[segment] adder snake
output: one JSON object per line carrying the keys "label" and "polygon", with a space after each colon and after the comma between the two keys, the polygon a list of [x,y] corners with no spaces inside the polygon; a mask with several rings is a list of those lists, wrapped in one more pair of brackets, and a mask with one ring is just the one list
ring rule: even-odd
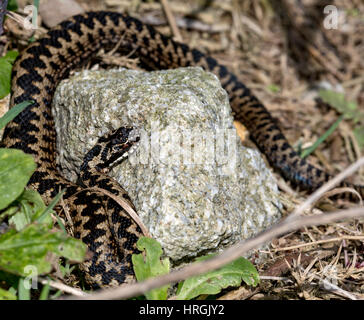
{"label": "adder snake", "polygon": [[[96,54],[100,48],[118,43],[122,38],[122,45],[135,51],[143,64],[151,69],[162,69],[192,66],[199,66],[217,75],[228,94],[235,119],[245,124],[252,138],[259,148],[267,157],[271,165],[281,173],[284,177],[303,189],[314,190],[330,179],[329,175],[311,165],[293,150],[267,110],[243,83],[225,67],[212,58],[184,44],[178,43],[156,31],[153,27],[143,24],[138,20],[120,13],[99,11],[75,16],[53,28],[40,39],[29,45],[18,58],[13,69],[11,107],[26,100],[34,100],[33,104],[29,106],[22,112],[6,127],[2,144],[7,147],[20,149],[33,156],[38,166],[29,183],[31,187],[38,190],[47,203],[62,189],[66,189],[63,198],[72,219],[74,235],[85,243],[93,253],[92,258],[81,265],[88,281],[93,287],[110,286],[133,281],[133,272],[131,266],[131,253],[136,251],[136,241],[141,235],[140,229],[121,207],[101,193],[87,189],[65,180],[56,169],[55,148],[56,134],[51,113],[51,102],[57,84],[68,75],[70,71]],[[91,184],[109,191],[129,201],[127,194],[116,182],[101,173],[94,175]],[[343,183],[343,186],[354,187],[364,198],[364,187]]]}

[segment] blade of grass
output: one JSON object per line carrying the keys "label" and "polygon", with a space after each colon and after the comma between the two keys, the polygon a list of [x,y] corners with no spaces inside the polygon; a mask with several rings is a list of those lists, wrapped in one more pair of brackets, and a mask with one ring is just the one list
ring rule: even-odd
{"label": "blade of grass", "polygon": [[48,282],[42,289],[39,299],[40,300],[48,300],[49,298],[50,286]]}
{"label": "blade of grass", "polygon": [[59,217],[58,215],[55,215],[57,222],[59,225],[62,231],[66,234],[67,234],[67,232],[65,226],[62,221]]}
{"label": "blade of grass", "polygon": [[344,119],[344,115],[341,115],[330,127],[323,135],[319,137],[315,143],[310,147],[302,151],[301,156],[303,158],[307,157],[310,154],[324,141],[331,135],[338,126],[343,119]]}
{"label": "blade of grass", "polygon": [[[35,26],[37,26],[38,23],[37,18],[38,20],[39,4],[39,0],[34,0],[34,4],[35,10],[34,9],[32,20]],[[35,40],[34,34],[29,40],[29,42],[34,42]]]}
{"label": "blade of grass", "polygon": [[[48,206],[44,211],[36,220],[37,221],[42,221],[46,215],[50,214],[53,209],[60,199],[64,193],[65,191],[65,189],[63,189],[56,195]],[[59,223],[62,230],[66,233],[65,227],[64,226],[59,219],[58,220],[57,218],[58,223]],[[56,217],[58,218],[58,216]]]}
{"label": "blade of grass", "polygon": [[25,285],[25,279],[21,278],[20,280],[19,278],[18,293],[18,299],[21,300],[30,300],[30,288],[26,288]]}
{"label": "blade of grass", "polygon": [[61,290],[59,290],[49,298],[51,299],[49,300],[54,300],[61,296],[63,293]]}
{"label": "blade of grass", "polygon": [[2,129],[11,121],[21,112],[28,106],[34,102],[32,101],[24,101],[16,105],[7,112],[6,112],[4,116],[0,118],[0,130]]}

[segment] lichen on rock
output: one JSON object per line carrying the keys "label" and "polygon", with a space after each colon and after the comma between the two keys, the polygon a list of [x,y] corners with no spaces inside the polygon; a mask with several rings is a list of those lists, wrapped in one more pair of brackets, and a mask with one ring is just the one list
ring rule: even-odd
{"label": "lichen on rock", "polygon": [[122,69],[103,71],[83,71],[60,83],[56,91],[53,102],[57,134],[58,161],[64,175],[75,182],[84,155],[96,143],[97,138],[121,126],[134,126],[141,132],[141,141],[136,152],[115,168],[110,173],[128,192],[141,218],[151,233],[161,244],[166,254],[175,261],[213,251],[254,235],[263,230],[280,218],[278,190],[274,177],[266,166],[258,151],[243,147],[233,125],[233,120],[227,95],[216,76],[199,68],[192,67],[149,72]]}

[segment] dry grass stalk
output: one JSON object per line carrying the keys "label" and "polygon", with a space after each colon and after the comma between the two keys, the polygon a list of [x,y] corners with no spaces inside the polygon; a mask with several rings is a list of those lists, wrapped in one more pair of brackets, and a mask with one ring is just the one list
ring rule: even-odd
{"label": "dry grass stalk", "polygon": [[169,4],[168,1],[169,0],[160,0],[168,22],[170,26],[175,40],[182,42],[183,40],[182,36],[177,25],[176,21]]}
{"label": "dry grass stalk", "polygon": [[143,233],[145,237],[151,237],[151,236],[148,230],[136,212],[130,205],[127,201],[122,198],[115,195],[107,190],[95,187],[91,187],[93,188],[85,188],[78,192],[73,195],[74,196],[81,192],[88,191],[100,192],[101,193],[111,198],[121,206],[139,226]]}

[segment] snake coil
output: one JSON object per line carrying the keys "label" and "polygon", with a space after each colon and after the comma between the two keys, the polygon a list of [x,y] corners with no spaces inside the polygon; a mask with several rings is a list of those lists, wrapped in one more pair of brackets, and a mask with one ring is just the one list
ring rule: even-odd
{"label": "snake coil", "polygon": [[[95,287],[116,285],[133,281],[133,272],[131,266],[131,254],[137,250],[135,245],[142,232],[139,228],[122,208],[99,192],[91,191],[68,181],[61,176],[56,167],[56,134],[51,113],[51,102],[57,84],[68,75],[71,70],[80,65],[96,54],[101,47],[116,44],[121,40],[122,46],[134,50],[144,65],[152,69],[162,69],[193,66],[199,66],[217,75],[228,94],[235,119],[244,123],[258,147],[267,157],[272,166],[278,170],[284,177],[303,189],[314,190],[331,178],[328,174],[311,165],[293,150],[267,110],[243,83],[224,66],[218,63],[215,59],[185,45],[174,41],[136,19],[119,13],[99,11],[77,15],[61,23],[52,29],[40,39],[29,45],[16,61],[13,70],[11,107],[28,99],[35,101],[22,112],[6,127],[2,144],[7,147],[20,149],[33,156],[38,166],[30,181],[30,186],[39,192],[47,203],[61,190],[66,188],[63,198],[72,219],[72,229],[75,236],[83,241],[93,253],[92,258],[81,265],[88,282]],[[98,174],[93,180],[92,185],[105,189],[130,202],[127,194],[114,180],[102,174]],[[345,183],[341,185],[353,187],[364,197],[364,187]]]}

